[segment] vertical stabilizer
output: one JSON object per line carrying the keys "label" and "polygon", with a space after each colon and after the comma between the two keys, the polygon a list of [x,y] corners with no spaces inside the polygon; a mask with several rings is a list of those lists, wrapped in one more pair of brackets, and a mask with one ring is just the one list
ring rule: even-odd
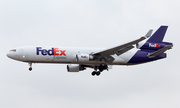
{"label": "vertical stabilizer", "polygon": [[149,42],[154,42],[159,43],[157,42],[162,42],[165,34],[168,27],[169,26],[161,26],[151,37],[146,41]]}

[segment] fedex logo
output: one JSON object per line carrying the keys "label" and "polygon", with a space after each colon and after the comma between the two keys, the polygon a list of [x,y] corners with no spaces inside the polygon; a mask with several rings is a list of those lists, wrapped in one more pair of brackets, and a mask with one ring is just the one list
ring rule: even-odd
{"label": "fedex logo", "polygon": [[81,56],[81,58],[88,58],[88,56]]}
{"label": "fedex logo", "polygon": [[45,56],[45,55],[49,55],[52,56],[50,55],[61,56],[66,56],[65,52],[67,51],[65,50],[59,50],[59,48],[53,48],[49,50],[43,49],[41,48],[43,47],[38,47],[36,48],[37,54],[38,56],[40,53]]}
{"label": "fedex logo", "polygon": [[149,47],[155,47],[157,48],[162,47],[160,45],[156,44],[149,43]]}

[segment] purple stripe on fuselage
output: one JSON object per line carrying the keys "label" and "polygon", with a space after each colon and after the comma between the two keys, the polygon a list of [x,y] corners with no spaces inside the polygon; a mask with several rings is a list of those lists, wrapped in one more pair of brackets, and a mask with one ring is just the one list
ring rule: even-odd
{"label": "purple stripe on fuselage", "polygon": [[137,51],[135,55],[129,60],[128,65],[138,64],[147,62],[154,61],[160,59],[166,58],[166,53],[161,54],[161,55],[156,57],[150,58],[147,56],[149,53],[154,53],[152,51],[140,50],[138,51]]}

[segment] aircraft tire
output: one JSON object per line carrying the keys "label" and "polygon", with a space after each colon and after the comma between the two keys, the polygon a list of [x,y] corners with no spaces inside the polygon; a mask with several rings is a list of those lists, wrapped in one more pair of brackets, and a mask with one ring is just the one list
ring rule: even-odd
{"label": "aircraft tire", "polygon": [[101,73],[102,72],[96,72],[96,74],[98,77]]}
{"label": "aircraft tire", "polygon": [[94,70],[92,73],[92,76],[96,75],[96,72]]}
{"label": "aircraft tire", "polygon": [[30,72],[32,69],[32,67],[30,67],[29,70]]}

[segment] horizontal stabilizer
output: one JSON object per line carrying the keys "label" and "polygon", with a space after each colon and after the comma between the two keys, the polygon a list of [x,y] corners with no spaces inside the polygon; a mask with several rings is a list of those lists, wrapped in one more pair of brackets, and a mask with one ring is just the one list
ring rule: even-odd
{"label": "horizontal stabilizer", "polygon": [[151,53],[147,56],[150,58],[158,56],[162,54],[167,50],[171,49],[173,46],[174,45],[167,45],[167,46],[158,50],[153,53]]}

